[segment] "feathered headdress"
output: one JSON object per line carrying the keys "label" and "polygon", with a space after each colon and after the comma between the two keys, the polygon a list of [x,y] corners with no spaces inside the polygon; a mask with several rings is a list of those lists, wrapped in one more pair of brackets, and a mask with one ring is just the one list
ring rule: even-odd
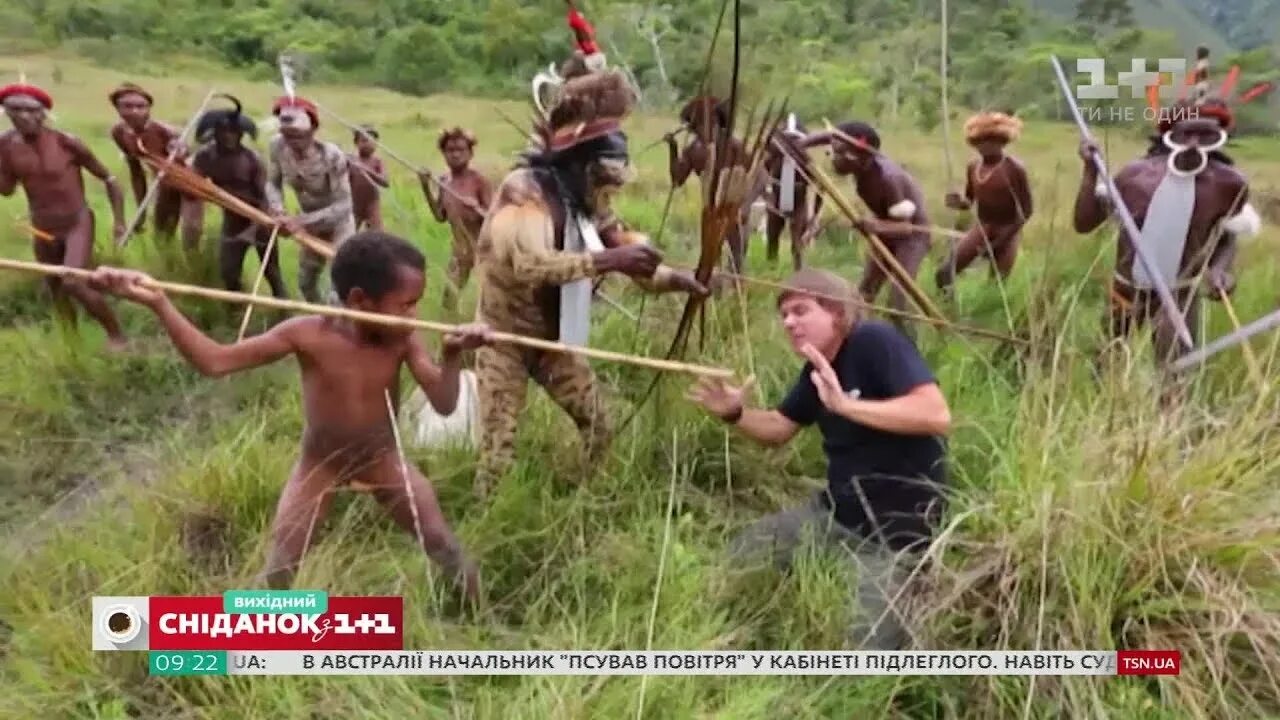
{"label": "feathered headdress", "polygon": [[535,134],[543,151],[559,152],[620,130],[622,121],[633,109],[637,99],[637,93],[624,74],[618,71],[600,71],[572,78],[563,83],[552,106],[546,109],[535,125]]}
{"label": "feathered headdress", "polygon": [[[1162,113],[1159,85],[1150,85],[1147,90],[1147,104],[1156,118],[1156,130],[1161,134],[1169,130],[1175,122],[1192,115],[1207,116],[1216,119],[1226,131],[1231,132],[1235,125],[1235,116],[1239,108],[1275,90],[1275,84],[1269,81],[1258,82],[1237,96],[1235,92],[1241,73],[1239,65],[1233,65],[1218,90],[1213,92],[1210,82],[1210,54],[1208,48],[1202,46],[1197,49],[1197,59],[1192,72],[1188,74],[1178,100],[1168,111]],[[1188,90],[1193,88],[1195,93],[1188,99]]]}
{"label": "feathered headdress", "polygon": [[228,94],[219,94],[233,104],[234,108],[209,110],[202,114],[197,123],[195,134],[198,143],[205,143],[212,139],[217,130],[225,128],[231,128],[256,139],[257,135],[257,127],[255,122],[242,112],[242,105],[238,98]]}
{"label": "feathered headdress", "polygon": [[988,111],[976,114],[968,119],[964,126],[965,139],[970,142],[988,138],[1001,140],[1006,143],[1012,143],[1019,137],[1022,127],[1022,120],[1005,113]]}
{"label": "feathered headdress", "polygon": [[567,8],[567,22],[575,37],[575,49],[572,55],[557,69],[554,64],[549,65],[547,70],[537,74],[532,81],[533,101],[538,110],[545,114],[549,106],[555,102],[555,95],[561,91],[567,81],[592,73],[604,71],[607,67],[607,59],[600,50],[595,38],[594,28],[576,8],[571,0],[566,0]]}

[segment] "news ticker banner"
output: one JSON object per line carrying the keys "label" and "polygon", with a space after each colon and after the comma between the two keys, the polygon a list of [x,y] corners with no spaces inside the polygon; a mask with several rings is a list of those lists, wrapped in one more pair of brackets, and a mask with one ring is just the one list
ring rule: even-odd
{"label": "news ticker banner", "polygon": [[1178,675],[1181,662],[1180,651],[1081,651],[1059,652],[1035,651],[862,651],[850,652],[824,651],[453,651],[319,652],[277,651],[151,651],[149,658],[149,673],[160,676],[217,675],[460,676],[464,675],[621,676],[941,676],[946,675],[1061,676]]}
{"label": "news ticker banner", "polygon": [[1182,664],[1179,650],[1066,651],[739,652],[721,651],[435,651],[403,650],[403,598],[390,596],[331,597],[322,591],[230,591],[221,596],[93,597],[92,646],[95,651],[147,651],[152,675],[569,675],[574,676],[641,675],[1178,675]]}

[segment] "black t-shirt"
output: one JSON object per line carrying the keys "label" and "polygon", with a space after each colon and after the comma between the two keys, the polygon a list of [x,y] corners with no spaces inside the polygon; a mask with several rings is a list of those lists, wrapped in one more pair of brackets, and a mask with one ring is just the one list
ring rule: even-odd
{"label": "black t-shirt", "polygon": [[[865,537],[873,537],[897,550],[930,537],[942,504],[942,485],[945,481],[945,445],[942,437],[891,433],[845,419],[826,410],[810,378],[812,363],[806,363],[795,385],[777,408],[780,413],[800,425],[819,424],[828,461],[828,493],[837,521]],[[910,340],[893,326],[878,320],[859,322],[843,342],[831,364],[845,392],[857,389],[862,400],[885,400],[901,396],[921,385],[937,381]]]}

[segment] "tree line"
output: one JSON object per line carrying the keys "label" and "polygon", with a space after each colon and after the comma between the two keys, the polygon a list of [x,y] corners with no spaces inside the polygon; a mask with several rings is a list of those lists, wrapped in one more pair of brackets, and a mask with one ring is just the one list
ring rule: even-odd
{"label": "tree line", "polygon": [[[524,96],[531,76],[568,52],[570,41],[561,0],[383,0],[375,4],[341,0],[119,0],[17,0],[0,11],[0,32],[51,46],[69,45],[116,67],[138,52],[181,52],[210,57],[257,77],[274,76],[278,54],[287,52],[301,59],[306,82],[366,82],[418,96],[444,91],[484,96]],[[744,90],[749,101],[771,88],[788,87],[790,107],[808,117],[843,116],[852,111],[932,127],[940,121],[942,30],[939,0],[748,0],[742,3]],[[1131,57],[1191,57],[1192,48],[1181,47],[1171,32],[1136,27],[1128,0],[1076,0],[1074,17],[1047,13],[1023,0],[966,0],[949,3],[947,23],[948,97],[955,108],[1011,108],[1028,117],[1066,117],[1048,59],[1054,53],[1069,64],[1075,57],[1105,57],[1112,68],[1127,69]],[[685,0],[662,3],[615,0],[582,0],[579,4],[594,24],[606,53],[634,76],[650,107],[669,107],[700,88],[721,0]],[[1241,62],[1247,80],[1280,79],[1280,50],[1264,45],[1236,57],[1215,59],[1222,74],[1231,60]],[[732,32],[726,19],[711,67],[712,90],[727,82]],[[1244,128],[1275,129],[1275,113],[1261,105],[1243,119]]]}

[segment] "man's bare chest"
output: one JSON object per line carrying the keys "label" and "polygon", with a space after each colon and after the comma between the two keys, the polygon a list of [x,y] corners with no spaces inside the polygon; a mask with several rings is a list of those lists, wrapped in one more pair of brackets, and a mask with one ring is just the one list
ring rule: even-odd
{"label": "man's bare chest", "polygon": [[41,138],[35,146],[22,142],[11,143],[0,155],[0,161],[9,167],[14,176],[21,182],[26,183],[54,182],[62,179],[77,169],[70,154],[56,143]]}

